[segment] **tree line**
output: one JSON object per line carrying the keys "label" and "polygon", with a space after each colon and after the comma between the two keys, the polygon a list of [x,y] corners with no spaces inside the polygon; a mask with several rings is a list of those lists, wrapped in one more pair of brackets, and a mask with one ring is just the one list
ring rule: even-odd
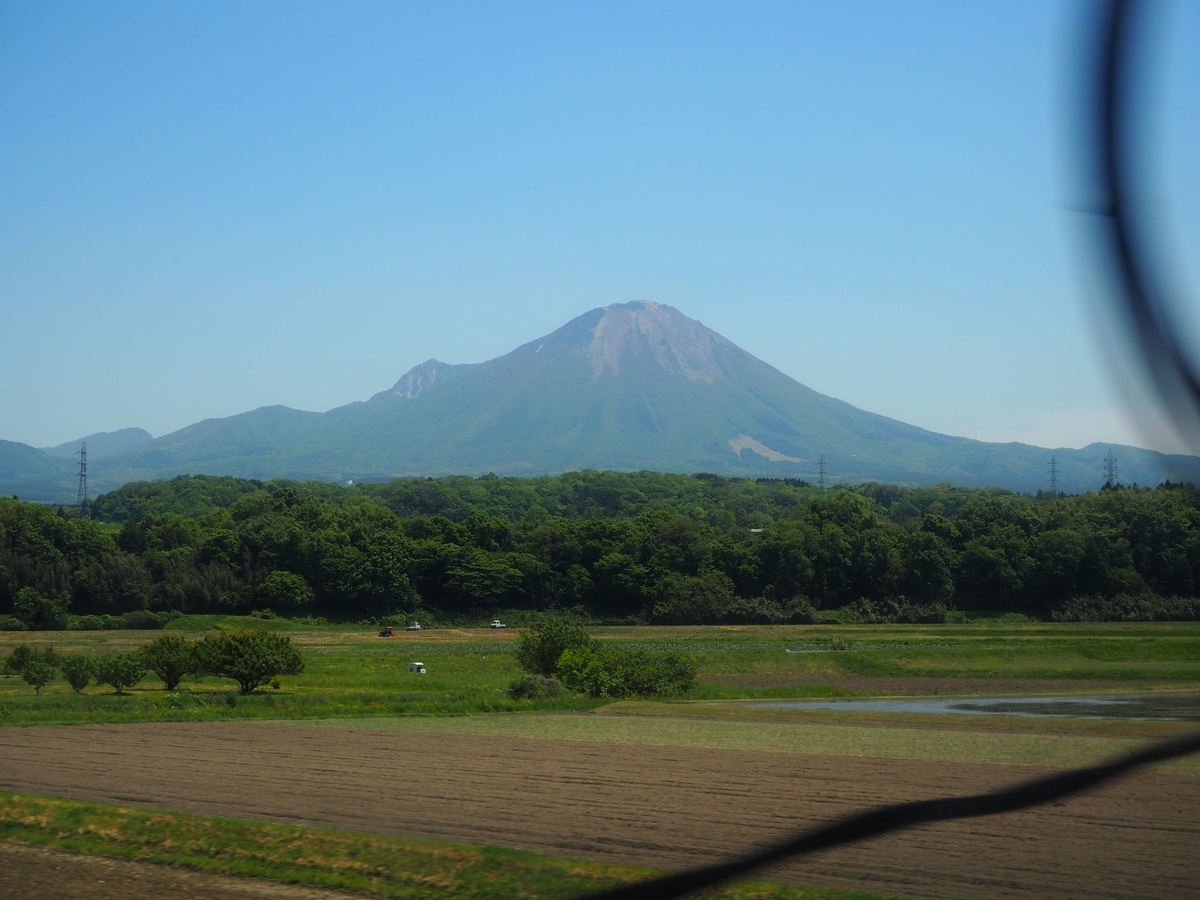
{"label": "tree line", "polygon": [[61,674],[77,694],[93,683],[112,686],[117,694],[137,685],[151,670],[161,679],[165,690],[174,691],[185,677],[213,676],[233,679],[244,696],[270,681],[275,689],[280,686],[278,675],[298,675],[304,670],[304,660],[287,637],[262,630],[207,635],[203,640],[191,641],[176,635],[165,635],[134,651],[97,654],[75,653],[60,656],[51,646],[40,650],[19,644],[4,660],[0,674],[21,676],[37,693]]}
{"label": "tree line", "polygon": [[863,621],[932,621],[953,619],[957,611],[1018,612],[1045,618],[1195,618],[1200,590],[1200,496],[1192,485],[1107,489],[1095,494],[1053,498],[941,486],[917,489],[871,484],[823,491],[801,482],[639,473],[584,472],[543,479],[479,478],[414,479],[348,488],[322,483],[260,482],[200,476],[126,486],[94,501],[97,522],[39,504],[0,499],[0,627],[111,627],[193,613],[244,613],[255,610],[343,619],[418,617],[467,622],[501,610],[560,611],[608,622],[692,623],[818,621],[832,610]]}

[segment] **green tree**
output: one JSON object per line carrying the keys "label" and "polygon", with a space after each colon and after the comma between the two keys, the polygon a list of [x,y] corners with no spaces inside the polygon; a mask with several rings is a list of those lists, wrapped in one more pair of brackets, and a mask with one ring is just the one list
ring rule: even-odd
{"label": "green tree", "polygon": [[54,679],[58,669],[43,656],[38,655],[26,662],[21,671],[21,676],[27,683],[35,688],[35,693],[40,694],[41,688]]}
{"label": "green tree", "polygon": [[64,676],[75,692],[80,692],[88,686],[94,674],[94,662],[89,656],[82,654],[71,654],[62,657],[61,669]]}
{"label": "green tree", "polygon": [[735,594],[733,582],[724,573],[709,571],[700,576],[677,576],[668,580],[664,586],[663,597],[655,606],[652,613],[653,621],[668,624],[715,624],[723,620],[733,604]]}
{"label": "green tree", "polygon": [[20,675],[28,684],[35,687],[35,693],[40,694],[41,688],[54,679],[59,667],[59,658],[51,646],[39,651],[24,645],[18,645],[5,661],[4,670],[6,674]]}
{"label": "green tree", "polygon": [[957,563],[954,552],[937,534],[930,531],[921,530],[908,533],[903,542],[901,550],[903,573],[900,584],[901,593],[918,602],[945,603],[954,593],[954,569]]}
{"label": "green tree", "polygon": [[26,664],[31,659],[35,652],[30,646],[22,644],[16,646],[8,657],[5,658],[3,669],[4,674],[9,675],[20,675]]}
{"label": "green tree", "polygon": [[191,643],[176,635],[164,635],[141,649],[144,666],[157,674],[164,684],[166,690],[174,691],[184,676],[195,673],[198,668]]}
{"label": "green tree", "polygon": [[268,607],[277,612],[282,612],[302,609],[311,605],[314,598],[313,591],[304,578],[294,573],[282,570],[275,570],[259,585],[259,594]]}
{"label": "green tree", "polygon": [[261,630],[207,637],[194,646],[198,672],[231,679],[237,682],[241,693],[248,694],[279,675],[298,675],[304,670],[304,659],[290,643],[290,638]]}
{"label": "green tree", "polygon": [[590,644],[590,640],[581,627],[559,618],[546,616],[529,626],[521,630],[516,655],[517,663],[529,673],[549,677],[555,674],[560,657],[566,650],[584,648]]}
{"label": "green tree", "polygon": [[97,683],[113,686],[117,694],[122,694],[125,688],[134,686],[144,678],[146,671],[141,652],[113,653],[100,656],[95,662],[95,678]]}
{"label": "green tree", "polygon": [[24,587],[19,590],[14,601],[14,614],[32,630],[61,630],[67,627],[67,613],[69,602],[66,597],[49,598],[44,596],[34,587]]}

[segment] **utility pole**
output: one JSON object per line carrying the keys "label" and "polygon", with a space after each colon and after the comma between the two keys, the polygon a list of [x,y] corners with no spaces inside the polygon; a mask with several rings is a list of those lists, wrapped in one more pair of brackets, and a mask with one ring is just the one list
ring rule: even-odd
{"label": "utility pole", "polygon": [[87,484],[87,459],[86,442],[82,442],[78,452],[79,460],[79,465],[77,499],[78,516],[85,519],[90,518],[90,503]]}
{"label": "utility pole", "polygon": [[1117,460],[1110,449],[1104,461],[1106,480],[1110,486],[1116,486],[1118,479],[1118,473]]}
{"label": "utility pole", "polygon": [[1053,498],[1058,498],[1058,465],[1055,456],[1052,455],[1049,468],[1050,492]]}
{"label": "utility pole", "polygon": [[824,455],[822,453],[819,457],[817,470],[819,486],[823,492],[826,486],[826,463]]}

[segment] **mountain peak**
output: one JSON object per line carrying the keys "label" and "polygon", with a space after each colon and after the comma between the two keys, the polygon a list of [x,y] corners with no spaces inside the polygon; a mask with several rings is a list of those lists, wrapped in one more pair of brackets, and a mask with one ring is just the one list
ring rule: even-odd
{"label": "mountain peak", "polygon": [[141,428],[124,428],[116,431],[95,433],[53,447],[41,448],[49,455],[61,458],[73,458],[77,456],[81,444],[87,442],[89,457],[93,460],[127,451],[141,445],[154,441],[153,435]]}
{"label": "mountain peak", "polygon": [[619,375],[623,366],[636,359],[651,360],[662,370],[683,374],[689,381],[710,384],[726,378],[723,358],[738,349],[725,338],[671,306],[649,301],[635,301],[608,306],[594,311],[584,318],[599,315],[591,329],[589,341],[583,351],[591,365],[593,381],[605,375]]}
{"label": "mountain peak", "polygon": [[431,358],[411,369],[400,378],[390,390],[382,392],[375,397],[392,396],[411,400],[437,384],[451,380],[465,370],[471,367],[470,364],[447,364]]}

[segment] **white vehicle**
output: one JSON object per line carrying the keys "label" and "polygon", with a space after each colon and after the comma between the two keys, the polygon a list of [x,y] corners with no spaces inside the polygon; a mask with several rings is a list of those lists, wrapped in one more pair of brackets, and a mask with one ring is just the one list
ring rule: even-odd
{"label": "white vehicle", "polygon": [[415,673],[423,675],[426,674],[426,668],[424,662],[411,662],[408,667],[410,673]]}
{"label": "white vehicle", "polygon": [[421,631],[422,629],[421,625],[415,622],[406,626],[406,631],[414,632],[417,631]]}
{"label": "white vehicle", "polygon": [[493,620],[490,624],[491,629],[503,629],[507,627],[506,624],[497,619],[498,620]]}

